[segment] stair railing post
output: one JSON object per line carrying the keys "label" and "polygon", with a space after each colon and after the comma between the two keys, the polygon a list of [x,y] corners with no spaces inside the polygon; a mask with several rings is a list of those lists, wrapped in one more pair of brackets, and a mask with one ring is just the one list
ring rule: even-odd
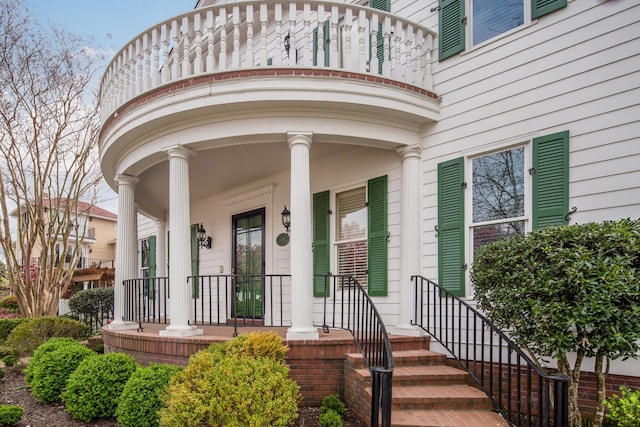
{"label": "stair railing post", "polygon": [[371,420],[370,424],[372,427],[379,425],[378,421],[380,401],[380,372],[375,368],[371,368],[372,382],[372,387],[371,410]]}

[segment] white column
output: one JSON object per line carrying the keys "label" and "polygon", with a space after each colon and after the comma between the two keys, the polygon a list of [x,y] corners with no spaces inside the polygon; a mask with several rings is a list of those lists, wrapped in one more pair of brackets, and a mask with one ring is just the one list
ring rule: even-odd
{"label": "white column", "polygon": [[414,307],[412,283],[411,276],[420,273],[420,167],[422,147],[418,145],[399,148],[397,151],[402,157],[401,206],[400,236],[401,240],[400,247],[400,295],[399,322],[394,332],[405,335],[420,335],[422,330],[410,324],[413,319]]}
{"label": "white column", "polygon": [[171,299],[170,306],[170,325],[158,334],[162,336],[169,336],[182,337],[203,334],[203,329],[196,329],[195,325],[190,325],[189,321],[192,317],[192,309],[191,288],[187,278],[191,275],[190,224],[189,162],[189,158],[195,153],[186,147],[174,146],[166,151],[169,157],[169,227],[170,233],[169,244],[170,250],[169,259],[170,263],[169,282]]}
{"label": "white column", "polygon": [[317,328],[313,326],[313,265],[312,242],[312,228],[309,155],[313,134],[309,132],[288,132],[287,136],[290,150],[291,160],[290,170],[291,176],[291,230],[290,234],[291,252],[291,272],[292,326],[288,329],[286,337],[289,340],[302,340],[319,339],[319,334]]}
{"label": "white column", "polygon": [[123,320],[125,312],[125,289],[122,282],[137,277],[137,222],[135,202],[135,189],[138,179],[132,176],[120,175],[115,178],[118,186],[118,215],[117,222],[115,271],[114,284],[114,320],[109,325],[109,329],[137,329],[137,323]]}

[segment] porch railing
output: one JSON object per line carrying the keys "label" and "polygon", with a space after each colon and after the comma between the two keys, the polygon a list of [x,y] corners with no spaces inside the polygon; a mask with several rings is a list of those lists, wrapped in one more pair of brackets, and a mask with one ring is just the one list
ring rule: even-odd
{"label": "porch railing", "polygon": [[108,65],[102,78],[100,89],[100,102],[104,121],[122,105],[141,94],[167,84],[212,73],[272,67],[327,68],[381,76],[429,90],[433,89],[430,66],[435,32],[401,17],[375,9],[327,0],[240,0],[194,10],[174,17],[145,30],[120,49]]}
{"label": "porch railing", "polygon": [[123,320],[135,322],[140,325],[139,329],[142,329],[141,323],[154,323],[167,324],[169,312],[169,282],[167,277],[155,277],[153,278],[142,278],[127,280],[123,281],[125,298],[125,303]]}
{"label": "porch railing", "polygon": [[67,317],[84,323],[90,327],[91,334],[96,334],[101,332],[103,326],[113,320],[114,314],[114,301],[113,292],[109,295],[105,295],[103,298],[96,299],[81,306],[76,309],[62,315],[60,317]]}
{"label": "porch railing", "polygon": [[568,425],[568,378],[563,375],[546,373],[511,340],[478,311],[437,284],[421,276],[412,276],[416,302],[413,322],[432,336],[466,369],[480,387],[491,399],[495,408],[512,426],[552,426],[559,427]]}
{"label": "porch railing", "polygon": [[323,311],[324,315],[322,327],[326,331],[330,328],[336,328],[347,329],[351,332],[367,363],[372,377],[371,426],[378,426],[379,415],[381,415],[381,425],[386,427],[391,425],[392,381],[394,363],[390,341],[383,321],[374,304],[365,290],[353,276],[343,276],[328,275],[324,276],[316,276],[316,280],[323,281],[324,285]]}

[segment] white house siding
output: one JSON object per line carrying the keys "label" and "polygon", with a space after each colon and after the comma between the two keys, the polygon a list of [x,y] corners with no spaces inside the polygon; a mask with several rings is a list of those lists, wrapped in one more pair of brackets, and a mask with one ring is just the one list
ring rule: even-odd
{"label": "white house siding", "polygon": [[[438,274],[437,238],[434,228],[437,224],[437,166],[440,162],[529,141],[534,137],[569,130],[569,206],[578,208],[571,218],[572,223],[640,217],[640,4],[631,0],[605,2],[594,1],[570,1],[566,7],[477,47],[439,62],[436,42],[433,68],[435,93],[441,97],[440,120],[424,132],[422,215],[423,250],[422,275],[437,280]],[[437,30],[438,13],[427,10],[438,5],[430,2],[414,16],[426,16],[421,23]],[[640,365],[629,362],[612,366],[612,373],[637,374]],[[397,1],[392,4],[392,10],[412,10],[411,1]],[[467,294],[473,294],[468,283]]]}

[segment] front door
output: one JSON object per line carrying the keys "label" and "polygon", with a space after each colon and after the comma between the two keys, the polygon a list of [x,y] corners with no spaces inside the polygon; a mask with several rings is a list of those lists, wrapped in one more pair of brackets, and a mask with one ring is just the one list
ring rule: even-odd
{"label": "front door", "polygon": [[259,209],[232,216],[233,236],[232,261],[235,278],[235,290],[234,317],[255,319],[262,318],[263,308],[264,282],[263,278],[265,261],[264,260],[264,236],[265,208]]}

